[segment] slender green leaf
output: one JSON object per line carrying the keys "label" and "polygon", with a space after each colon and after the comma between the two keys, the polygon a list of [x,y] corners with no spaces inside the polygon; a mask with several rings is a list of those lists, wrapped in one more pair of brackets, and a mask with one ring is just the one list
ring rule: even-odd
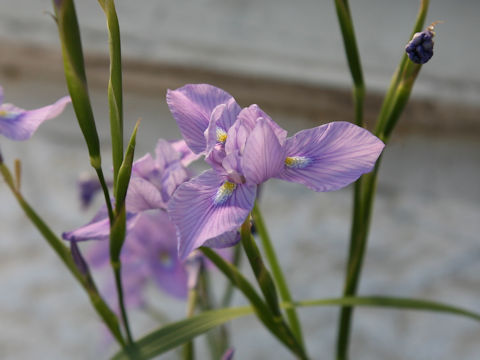
{"label": "slender green leaf", "polygon": [[466,317],[480,322],[480,313],[474,312],[460,307],[433,301],[418,299],[381,296],[366,296],[364,297],[348,297],[300,301],[286,306],[305,307],[338,305],[348,307],[358,306],[363,307],[383,307],[395,309],[415,310],[437,312],[444,313]]}
{"label": "slender green leaf", "polygon": [[[255,203],[252,213],[255,226],[260,237],[265,254],[270,266],[274,279],[279,291],[280,296],[283,302],[292,302],[292,297],[282,270],[277,258],[274,248],[272,244],[260,210],[257,203]],[[300,323],[295,308],[290,308],[285,310],[291,329],[297,340],[303,347],[304,345]]]}
{"label": "slender green leaf", "polygon": [[[387,126],[388,118],[394,103],[394,99],[398,86],[405,71],[405,67],[409,65],[408,55],[403,50],[403,54],[395,72],[391,80],[389,88],[385,96],[378,118],[375,131],[376,135],[383,139],[385,128]],[[421,0],[418,14],[410,36],[410,40],[416,32],[419,32],[423,29],[429,5],[429,0]]]}
{"label": "slender green leaf", "polygon": [[276,316],[282,316],[279,305],[278,298],[274,281],[264,263],[259,250],[255,243],[250,231],[250,220],[248,217],[241,228],[241,241],[250,264],[267,304],[272,312]]}
{"label": "slender green leaf", "polygon": [[[138,340],[136,347],[140,358],[146,360],[164,353],[191,340],[215,327],[234,319],[254,313],[254,309],[250,307],[237,307],[208,311],[180,321],[169,324]],[[405,310],[413,310],[437,312],[466,317],[480,322],[480,314],[458,307],[428,300],[379,296],[367,296],[361,297],[332,298],[309,300],[283,304],[283,308],[300,307],[337,306],[351,307],[355,306],[364,307],[375,307]],[[126,351],[121,351],[114,356],[113,360],[129,359]]]}
{"label": "slender green leaf", "polygon": [[[251,307],[240,307],[238,308],[231,308],[208,311],[180,321],[169,324],[137,341],[136,346],[140,359],[149,359],[173,349],[212,329],[217,326],[239,317],[252,314],[253,310]],[[123,351],[116,354],[113,358],[115,360],[127,360],[131,358]]]}
{"label": "slender green leaf", "polygon": [[348,0],[335,0],[335,5],[345,50],[349,67],[353,81],[353,93],[355,113],[355,123],[359,126],[364,126],[363,121],[363,111],[365,92],[365,87],[362,68],[352,19],[350,11]]}
{"label": "slender green leaf", "polygon": [[100,145],[89,97],[80,34],[76,13],[73,0],[53,0],[54,7],[62,49],[65,76],[75,113],[80,127],[86,141],[92,166],[96,169],[101,167]]}
{"label": "slender green leaf", "polygon": [[256,315],[269,331],[275,336],[287,347],[299,357],[303,359],[306,357],[301,348],[299,347],[294,338],[288,330],[271,311],[269,307],[265,304],[248,280],[231,264],[226,261],[211,249],[206,247],[201,247],[200,249],[217,267],[247,298],[253,307]]}
{"label": "slender green leaf", "polygon": [[136,143],[136,137],[140,121],[139,119],[135,126],[130,139],[126,152],[125,157],[119,170],[117,185],[115,189],[116,209],[117,213],[124,204],[126,196],[131,175],[133,161]]}
{"label": "slender green leaf", "polygon": [[[378,171],[381,161],[379,157],[373,172],[362,176],[355,184],[354,205],[347,268],[343,296],[355,296],[360,279],[362,266],[367,246],[369,228],[375,193]],[[375,134],[386,143],[408,100],[412,88],[420,67],[408,61],[407,55],[404,53],[392,80],[384,100],[377,123]],[[340,312],[337,346],[337,360],[343,360],[348,359],[348,346],[353,308],[344,307]],[[423,28],[425,19],[429,4],[429,0],[421,0],[420,7],[412,34]]]}
{"label": "slender green leaf", "polygon": [[108,95],[110,114],[110,122],[112,145],[112,151],[114,175],[114,189],[116,189],[118,173],[123,160],[123,107],[122,74],[121,49],[120,32],[118,19],[115,7],[114,0],[99,0],[99,3],[104,11],[106,16],[109,37],[110,55],[110,74],[108,88]]}

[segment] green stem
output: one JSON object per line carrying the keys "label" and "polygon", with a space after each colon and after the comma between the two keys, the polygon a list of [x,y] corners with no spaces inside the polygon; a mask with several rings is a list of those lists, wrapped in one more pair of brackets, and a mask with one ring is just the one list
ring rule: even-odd
{"label": "green stem", "polygon": [[[291,294],[282,270],[279,264],[278,259],[271,241],[261,213],[257,203],[255,203],[252,213],[254,223],[260,237],[264,251],[272,272],[272,275],[277,286],[282,302],[293,302]],[[300,324],[297,313],[295,308],[290,308],[285,310],[290,327],[298,342],[304,347],[304,343]]]}
{"label": "green stem", "polygon": [[120,31],[118,19],[114,3],[114,0],[98,0],[106,15],[108,31],[110,52],[110,74],[108,88],[108,97],[110,118],[110,122],[112,145],[112,153],[114,180],[114,189],[116,189],[119,170],[123,160],[123,111],[122,78],[121,46],[120,35]]}
{"label": "green stem", "polygon": [[204,255],[208,257],[216,266],[245,296],[249,301],[253,308],[256,315],[269,331],[300,359],[308,359],[302,348],[298,344],[288,328],[282,321],[278,321],[278,317],[274,316],[271,310],[261,298],[247,279],[231,264],[226,261],[212,250],[202,246],[200,249]]}
{"label": "green stem", "polygon": [[114,215],[110,196],[107,184],[106,183],[103,172],[101,168],[95,168],[95,170],[101,186],[108,212],[110,223],[113,224],[114,220]]}
{"label": "green stem", "polygon": [[[233,294],[234,286],[232,282],[228,282],[223,296],[222,298],[221,305],[222,307],[226,307],[230,306]],[[241,261],[242,250],[241,246],[238,245],[234,247],[234,252],[232,261],[232,265],[237,268],[239,268]]]}
{"label": "green stem", "polygon": [[251,234],[250,218],[248,217],[241,227],[241,242],[242,244],[248,259],[267,304],[274,316],[275,321],[282,327],[287,335],[292,337],[292,343],[299,347],[300,352],[305,356],[306,356],[304,348],[293,334],[288,326],[285,322],[280,308],[275,284],[270,273],[264,264],[261,254]]}
{"label": "green stem", "polygon": [[133,345],[134,343],[130,328],[126,309],[124,300],[123,291],[123,285],[121,279],[121,261],[112,261],[111,263],[114,274],[117,291],[118,300],[122,318],[127,338],[128,345]]}
{"label": "green stem", "polygon": [[363,110],[365,91],[365,87],[362,68],[356,38],[348,1],[346,0],[335,0],[335,4],[337,15],[339,22],[346,54],[349,67],[354,85],[353,89],[353,93],[355,113],[355,123],[359,126],[364,126],[363,121]]}
{"label": "green stem", "polygon": [[[381,156],[377,162],[373,171],[361,177],[355,185],[354,206],[347,271],[343,295],[347,297],[355,296],[360,279],[363,262],[367,246],[368,236],[379,168],[381,161]],[[406,55],[404,54],[394,75],[382,105],[376,127],[375,134],[387,144],[388,140],[407,102],[416,78],[421,67],[409,61]],[[354,307],[342,307],[340,315],[337,343],[337,360],[348,360],[348,348],[352,318]],[[429,0],[422,0],[412,34],[419,31],[423,26],[429,4]]]}
{"label": "green stem", "polygon": [[[190,318],[194,315],[195,309],[197,302],[198,297],[198,293],[196,288],[194,288],[189,290],[188,295],[187,305],[187,309],[186,318]],[[184,344],[183,351],[183,359],[186,360],[193,360],[194,358],[194,347],[193,340],[190,340]]]}

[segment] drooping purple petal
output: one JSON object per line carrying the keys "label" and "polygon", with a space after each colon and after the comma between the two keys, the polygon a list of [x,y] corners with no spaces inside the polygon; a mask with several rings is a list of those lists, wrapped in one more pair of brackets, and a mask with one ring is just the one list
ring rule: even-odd
{"label": "drooping purple petal", "polygon": [[205,246],[218,249],[222,249],[234,246],[235,245],[241,240],[241,236],[239,231],[238,230],[234,230],[234,231],[227,232],[214,238],[212,238],[206,241],[203,246]]}
{"label": "drooping purple petal", "polygon": [[362,128],[347,122],[334,122],[311,129],[301,131],[287,140],[286,145],[285,165],[282,173],[276,177],[285,180],[300,183],[315,191],[334,191],[346,186],[359,178],[362,174],[370,172],[384,147],[383,142],[366,130]]}
{"label": "drooping purple petal", "polygon": [[258,185],[272,177],[276,176],[282,171],[285,158],[285,151],[279,142],[278,138],[268,121],[262,118],[257,123],[247,139],[241,162],[243,174],[248,182]]}
{"label": "drooping purple petal", "polygon": [[[72,241],[101,240],[105,240],[109,238],[110,232],[110,224],[108,216],[106,213],[105,209],[102,208],[90,222],[83,226],[68,232],[64,232],[61,237],[65,240]],[[137,214],[127,213],[127,231],[134,227],[137,219],[138,218]]]}
{"label": "drooping purple petal", "polygon": [[65,232],[62,235],[62,239],[70,241],[84,241],[93,239],[98,240],[103,240],[108,239],[110,232],[110,225],[109,218],[107,217],[97,221],[93,221],[81,227],[71,231]]}
{"label": "drooping purple petal", "polygon": [[58,100],[53,104],[34,110],[25,110],[10,104],[4,104],[0,105],[0,134],[2,134],[8,138],[19,141],[29,139],[41,124],[45,121],[53,118],[59,115],[64,109],[67,104],[71,102],[70,96],[66,96]]}
{"label": "drooping purple petal", "polygon": [[181,133],[187,144],[194,153],[202,153],[206,147],[206,143],[204,133],[208,126],[211,114],[213,110],[217,105],[226,103],[233,97],[223,90],[207,84],[188,84],[178,89],[167,91],[167,104],[180,129]]}
{"label": "drooping purple petal", "polygon": [[255,200],[256,186],[230,183],[216,174],[214,170],[208,170],[197,177],[181,185],[177,190],[168,205],[168,213],[177,229],[179,244],[179,255],[182,260],[193,250],[203,245],[208,240],[236,229],[244,222],[252,208]]}

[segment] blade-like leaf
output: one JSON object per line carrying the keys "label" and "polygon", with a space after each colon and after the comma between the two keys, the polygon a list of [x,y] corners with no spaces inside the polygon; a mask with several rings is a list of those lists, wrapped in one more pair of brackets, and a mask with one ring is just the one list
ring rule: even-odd
{"label": "blade-like leaf", "polygon": [[122,77],[121,47],[119,23],[114,3],[114,0],[98,0],[106,15],[110,49],[110,75],[108,87],[108,94],[110,117],[110,123],[112,143],[112,150],[114,177],[114,189],[116,189],[118,173],[123,160],[123,108]]}
{"label": "blade-like leaf", "polygon": [[416,310],[420,310],[445,313],[462,316],[478,321],[480,321],[480,314],[463,308],[434,301],[410,298],[405,298],[382,296],[367,296],[363,297],[352,297],[336,298],[312,300],[308,300],[297,302],[293,304],[285,304],[285,307],[293,306],[298,307],[326,306],[337,305],[348,307],[360,306],[365,307],[383,307],[397,309]]}
{"label": "blade-like leaf", "polygon": [[[185,343],[215,327],[242,316],[248,315],[253,313],[252,307],[240,307],[238,308],[231,308],[208,311],[184,320],[169,324],[156,331],[153,332],[139,340],[136,344],[136,351],[140,359],[148,359],[166,352],[176,347]],[[115,360],[130,360],[129,355],[123,351],[116,354],[113,358]]]}
{"label": "blade-like leaf", "polygon": [[73,0],[53,1],[55,13],[62,49],[65,77],[77,119],[86,141],[92,166],[96,169],[101,167],[100,147],[98,135],[90,102],[88,91],[79,27]]}
{"label": "blade-like leaf", "polygon": [[[136,344],[136,348],[140,358],[146,360],[158,355],[162,354],[184,343],[189,341],[215,327],[237,318],[248,315],[253,314],[254,310],[250,307],[238,307],[208,311],[195,316],[191,318],[172,323],[161,328],[140,339]],[[444,313],[466,317],[480,322],[480,314],[458,307],[433,301],[417,299],[380,296],[367,296],[363,297],[331,298],[300,301],[292,304],[282,304],[282,308],[301,307],[330,306],[341,306],[348,307],[352,306],[369,307],[380,307],[409,310],[420,310]],[[124,351],[120,351],[111,359],[116,360],[129,360],[128,354]]]}
{"label": "blade-like leaf", "polygon": [[131,173],[134,155],[136,143],[136,137],[138,129],[140,123],[140,119],[136,124],[132,133],[126,152],[125,157],[120,167],[118,176],[117,185],[115,189],[116,209],[117,214],[124,204],[131,175]]}

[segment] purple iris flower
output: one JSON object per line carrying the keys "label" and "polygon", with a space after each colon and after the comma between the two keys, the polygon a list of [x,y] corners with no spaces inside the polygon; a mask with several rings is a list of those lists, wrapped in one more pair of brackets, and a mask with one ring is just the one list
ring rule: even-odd
{"label": "purple iris flower", "polygon": [[[160,139],[157,144],[154,157],[148,154],[133,163],[132,174],[126,198],[127,220],[127,233],[121,256],[123,267],[122,271],[126,302],[130,306],[139,306],[143,304],[142,290],[149,279],[153,279],[160,288],[175,297],[184,298],[187,294],[187,271],[184,264],[178,259],[177,250],[176,231],[166,212],[166,205],[171,195],[180,184],[189,179],[190,175],[185,166],[196,158],[188,149],[183,141],[173,143]],[[110,225],[105,205],[89,223],[77,229],[63,233],[63,238],[70,241],[105,240],[109,239]],[[109,241],[99,241],[88,253],[87,258],[93,267],[99,267],[109,263]],[[107,297],[116,298],[113,278],[107,290]]]}
{"label": "purple iris flower", "polygon": [[363,174],[371,171],[384,146],[380,140],[365,129],[346,122],[336,122],[301,131],[288,139],[285,131],[255,104],[241,110],[231,95],[220,89],[207,84],[191,85],[167,92],[167,102],[187,144],[193,152],[204,155],[212,168],[180,186],[168,204],[168,212],[177,229],[179,241],[179,257],[185,259],[191,251],[201,246],[220,247],[232,246],[237,240],[238,229],[248,216],[253,207],[258,186],[272,177],[303,184],[314,191],[333,191],[346,186],[356,180]]}
{"label": "purple iris flower", "polygon": [[62,97],[53,104],[38,109],[30,110],[26,110],[19,108],[12,104],[7,103],[3,103],[3,89],[0,85],[0,134],[1,134],[10,139],[19,141],[29,139],[41,124],[45,121],[53,118],[57,116],[63,111],[65,107],[71,100],[69,96]]}

